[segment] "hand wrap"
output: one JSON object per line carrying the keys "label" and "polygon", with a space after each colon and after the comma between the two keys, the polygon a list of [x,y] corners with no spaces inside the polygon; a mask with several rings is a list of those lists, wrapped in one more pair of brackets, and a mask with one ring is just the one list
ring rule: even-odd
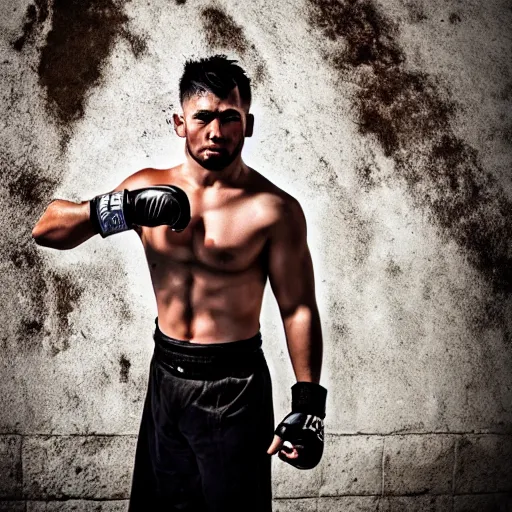
{"label": "hand wrap", "polygon": [[124,190],[98,196],[90,201],[90,215],[91,221],[96,232],[100,234],[103,238],[110,235],[131,229],[131,222],[126,217],[124,210],[124,206],[127,201],[127,190]]}

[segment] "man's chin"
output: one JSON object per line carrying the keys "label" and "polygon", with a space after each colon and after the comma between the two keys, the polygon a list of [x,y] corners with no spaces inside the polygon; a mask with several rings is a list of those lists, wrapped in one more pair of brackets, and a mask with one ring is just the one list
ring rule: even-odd
{"label": "man's chin", "polygon": [[211,151],[200,151],[199,154],[194,154],[187,145],[188,154],[200,165],[206,170],[219,172],[223,170],[233,162],[241,152],[243,144],[243,139],[234,152],[230,154],[227,150],[219,151],[221,152]]}
{"label": "man's chin", "polygon": [[220,157],[210,157],[202,159],[196,160],[200,165],[206,169],[212,171],[221,171],[225,168],[231,163],[232,159],[224,157],[218,156]]}
{"label": "man's chin", "polygon": [[[227,153],[219,153],[215,154],[215,152],[203,152],[202,156],[198,158],[193,155],[194,160],[198,163],[204,168],[211,171],[220,171],[224,169],[231,164],[235,157]],[[207,156],[204,154],[207,153]]]}

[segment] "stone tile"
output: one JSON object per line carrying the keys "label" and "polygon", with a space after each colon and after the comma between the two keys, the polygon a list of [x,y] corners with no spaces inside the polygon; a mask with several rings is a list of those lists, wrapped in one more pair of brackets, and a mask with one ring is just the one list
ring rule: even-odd
{"label": "stone tile", "polygon": [[452,496],[448,495],[442,496],[425,495],[423,496],[386,496],[380,499],[378,511],[381,512],[452,512]]}
{"label": "stone tile", "polygon": [[376,512],[378,505],[379,497],[373,496],[347,496],[345,497],[324,497],[318,499],[318,507],[316,512]]}
{"label": "stone tile", "polygon": [[454,496],[454,508],[453,512],[512,512],[512,493],[497,493],[495,494],[485,494],[481,495],[475,494],[459,496]]}
{"label": "stone tile", "polygon": [[274,500],[272,506],[272,512],[317,512],[317,498],[299,498],[297,499],[282,499]]}
{"label": "stone tile", "polygon": [[276,455],[272,457],[272,486],[274,498],[294,498],[298,496],[303,497],[317,497],[321,486],[322,468],[326,461],[322,460],[319,465],[311,470],[299,470],[282,461]]}
{"label": "stone tile", "polygon": [[366,494],[377,495],[382,492],[382,452],[383,438],[376,436],[328,436],[322,465],[322,484],[319,495],[335,496],[342,495],[362,495]]}
{"label": "stone tile", "polygon": [[26,438],[23,451],[24,493],[27,498],[36,500],[56,498],[101,499],[126,499],[129,494],[135,449],[135,438],[131,436],[93,436],[53,437],[37,436],[30,438]]}
{"label": "stone tile", "polygon": [[22,479],[21,456],[21,448],[22,438],[19,436],[10,436],[0,436],[0,497],[5,498],[15,498],[22,497]]}
{"label": "stone tile", "polygon": [[0,501],[0,512],[25,512],[25,502],[23,501]]}
{"label": "stone tile", "polygon": [[447,494],[452,492],[452,487],[454,460],[455,440],[453,436],[438,434],[425,434],[423,435],[411,435],[389,436],[385,438],[384,447],[384,494],[404,495],[414,493]]}
{"label": "stone tile", "polygon": [[457,460],[455,476],[455,493],[460,494],[472,493],[505,492],[512,491],[512,435],[497,435],[487,434],[485,435],[468,435],[459,440],[457,452]]}
{"label": "stone tile", "polygon": [[51,501],[47,502],[41,501],[37,501],[27,502],[27,507],[26,512],[126,512],[128,505],[128,500],[110,501],[76,500],[66,500],[64,501]]}

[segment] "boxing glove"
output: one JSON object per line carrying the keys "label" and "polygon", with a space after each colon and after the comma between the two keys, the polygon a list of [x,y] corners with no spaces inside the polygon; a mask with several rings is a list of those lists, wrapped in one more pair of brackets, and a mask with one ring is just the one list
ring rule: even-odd
{"label": "boxing glove", "polygon": [[[292,410],[277,427],[274,433],[284,440],[290,443],[297,449],[298,457],[293,459],[285,456],[279,451],[279,458],[284,461],[299,469],[313,469],[320,461],[323,453],[324,441],[324,429],[325,407],[327,392],[325,388],[318,384],[307,382],[297,382],[292,388]],[[291,451],[285,445],[282,449],[286,451]]]}
{"label": "boxing glove", "polygon": [[96,232],[104,238],[113,234],[132,229],[133,225],[152,227],[163,225],[169,225],[175,231],[180,232],[190,223],[190,204],[187,196],[183,190],[177,187],[168,185],[159,185],[130,191],[124,190],[97,196],[90,201],[90,219]]}

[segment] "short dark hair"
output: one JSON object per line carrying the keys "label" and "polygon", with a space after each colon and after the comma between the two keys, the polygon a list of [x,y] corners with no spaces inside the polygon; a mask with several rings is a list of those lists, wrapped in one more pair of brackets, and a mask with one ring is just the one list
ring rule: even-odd
{"label": "short dark hair", "polygon": [[222,99],[226,98],[234,87],[238,86],[239,92],[243,103],[250,106],[251,102],[251,93],[250,80],[243,69],[238,65],[236,60],[229,60],[226,55],[216,55],[211,57],[201,59],[197,61],[190,60],[185,63],[184,71],[179,83],[180,97],[181,105],[186,100],[195,95],[210,92]]}

